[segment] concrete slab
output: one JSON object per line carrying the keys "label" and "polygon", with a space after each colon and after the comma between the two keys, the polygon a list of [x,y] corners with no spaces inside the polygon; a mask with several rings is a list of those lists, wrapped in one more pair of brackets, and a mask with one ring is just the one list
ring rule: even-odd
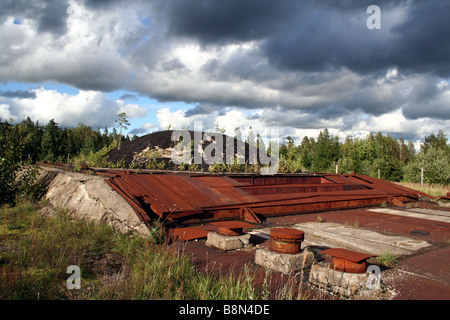
{"label": "concrete slab", "polygon": [[450,212],[438,210],[424,209],[416,209],[400,210],[388,208],[378,208],[374,209],[368,209],[367,211],[373,212],[377,212],[394,215],[400,216],[417,218],[426,220],[430,220],[448,223],[450,223]]}
{"label": "concrete slab", "polygon": [[[291,227],[301,230],[305,232],[305,239],[302,246],[314,251],[313,247],[344,248],[355,251],[378,255],[387,252],[398,255],[409,255],[421,249],[426,248],[431,246],[427,241],[400,236],[389,236],[373,231],[362,229],[352,227],[330,222],[309,222],[307,223],[296,224]],[[260,233],[267,234],[270,232],[270,228],[253,231],[254,234]]]}

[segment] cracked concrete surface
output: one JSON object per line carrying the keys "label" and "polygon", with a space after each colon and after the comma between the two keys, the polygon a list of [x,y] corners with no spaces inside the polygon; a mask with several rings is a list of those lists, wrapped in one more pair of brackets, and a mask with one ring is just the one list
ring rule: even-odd
{"label": "cracked concrete surface", "polygon": [[[334,248],[338,247],[360,252],[364,252],[377,255],[388,252],[392,254],[401,255],[406,255],[411,254],[421,249],[426,248],[431,246],[428,242],[401,236],[389,236],[373,231],[367,230],[330,222],[307,222],[293,225],[290,227],[305,231],[305,239],[301,246],[306,247],[325,247]],[[269,234],[270,229],[261,229],[256,232]]]}

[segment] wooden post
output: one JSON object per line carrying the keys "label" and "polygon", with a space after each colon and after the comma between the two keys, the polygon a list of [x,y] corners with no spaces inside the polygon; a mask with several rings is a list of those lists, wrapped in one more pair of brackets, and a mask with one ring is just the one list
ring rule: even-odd
{"label": "wooden post", "polygon": [[378,179],[381,179],[381,172],[379,168],[378,171]]}
{"label": "wooden post", "polygon": [[421,168],[421,187],[423,187],[424,179],[424,168]]}
{"label": "wooden post", "polygon": [[339,165],[336,165],[336,174],[340,173],[339,172]]}

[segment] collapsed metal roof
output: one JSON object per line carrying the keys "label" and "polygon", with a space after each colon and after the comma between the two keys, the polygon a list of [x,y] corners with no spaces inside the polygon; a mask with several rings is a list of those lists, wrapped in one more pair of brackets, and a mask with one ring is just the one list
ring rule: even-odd
{"label": "collapsed metal roof", "polygon": [[[106,179],[109,185],[126,199],[134,209],[142,221],[149,223],[155,218],[159,218],[166,222],[179,227],[220,220],[240,220],[258,225],[264,217],[373,206],[385,203],[401,206],[408,202],[429,198],[426,194],[386,181],[363,175],[349,175],[316,173],[284,174],[270,176],[241,174],[225,174],[221,175],[177,173],[144,174],[119,174]],[[195,234],[188,238],[196,238]]]}

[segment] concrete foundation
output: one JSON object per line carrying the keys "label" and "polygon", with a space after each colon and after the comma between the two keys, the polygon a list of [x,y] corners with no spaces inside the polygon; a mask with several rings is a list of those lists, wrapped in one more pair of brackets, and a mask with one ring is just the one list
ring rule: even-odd
{"label": "concrete foundation", "polygon": [[206,245],[212,247],[223,250],[227,251],[240,249],[249,244],[250,234],[246,234],[238,236],[227,236],[221,235],[215,232],[209,232],[207,238]]}
{"label": "concrete foundation", "polygon": [[337,295],[350,298],[356,295],[361,295],[365,292],[376,293],[377,286],[372,283],[368,273],[351,273],[343,272],[331,269],[328,264],[323,265],[319,264],[311,267],[309,278],[310,284],[315,286],[322,290],[330,292]]}
{"label": "concrete foundation", "polygon": [[270,269],[287,274],[307,268],[314,262],[314,253],[305,250],[297,254],[286,254],[274,252],[270,250],[266,249],[258,249],[255,253],[255,263],[264,267]]}

